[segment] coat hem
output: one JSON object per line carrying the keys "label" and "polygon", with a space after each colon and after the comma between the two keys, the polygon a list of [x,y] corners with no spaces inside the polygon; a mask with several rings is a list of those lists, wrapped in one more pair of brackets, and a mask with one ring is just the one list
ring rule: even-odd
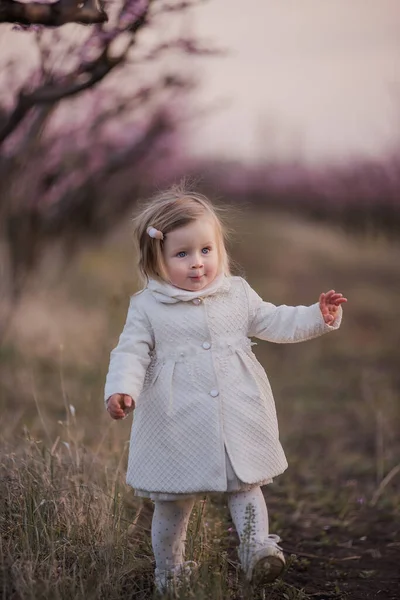
{"label": "coat hem", "polygon": [[192,498],[202,498],[206,495],[211,494],[225,494],[238,493],[248,491],[256,487],[264,486],[273,482],[272,478],[271,478],[250,484],[244,484],[236,489],[216,490],[205,490],[201,491],[180,493],[168,492],[158,492],[135,489],[134,494],[139,497],[146,498],[153,500],[164,501],[182,500]]}

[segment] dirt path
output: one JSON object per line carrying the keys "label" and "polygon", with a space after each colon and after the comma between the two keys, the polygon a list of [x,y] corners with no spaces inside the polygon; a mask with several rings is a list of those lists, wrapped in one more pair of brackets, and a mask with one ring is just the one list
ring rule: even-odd
{"label": "dirt path", "polygon": [[321,525],[330,521],[328,518],[322,520],[320,516],[290,526],[285,532],[283,547],[286,553],[295,555],[285,576],[285,581],[297,588],[301,588],[312,598],[320,600],[335,598],[349,598],[353,600],[400,600],[400,524],[390,512],[364,507],[343,524]]}
{"label": "dirt path", "polygon": [[[269,497],[268,504],[273,528],[279,522],[278,530],[283,539],[282,544],[287,560],[288,568],[283,579],[284,583],[291,587],[292,594],[290,598],[309,598],[319,600],[343,599],[360,600],[400,600],[400,524],[395,510],[369,507],[364,505],[356,505],[341,518],[330,510],[320,507],[313,513],[298,517],[285,499],[276,497]],[[211,515],[222,509],[225,521],[233,525],[222,497],[215,496],[207,501],[207,512]],[[233,529],[228,538],[223,541],[233,565],[237,562],[236,549],[238,542],[236,533]],[[151,504],[145,504],[141,517],[141,525],[146,531],[145,535],[149,535],[152,513]],[[270,600],[286,598],[280,588],[272,586],[267,591]]]}

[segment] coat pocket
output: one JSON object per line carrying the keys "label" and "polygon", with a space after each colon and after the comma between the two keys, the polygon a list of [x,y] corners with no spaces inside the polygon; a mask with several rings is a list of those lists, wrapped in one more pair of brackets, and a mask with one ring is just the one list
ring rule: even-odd
{"label": "coat pocket", "polygon": [[[250,349],[247,351],[238,351],[238,357],[242,366],[242,371],[246,373],[245,381],[248,383],[243,382],[243,386],[245,385],[249,395],[254,395],[258,397],[272,396],[272,392],[268,377],[264,369]],[[253,391],[250,393],[250,389]]]}

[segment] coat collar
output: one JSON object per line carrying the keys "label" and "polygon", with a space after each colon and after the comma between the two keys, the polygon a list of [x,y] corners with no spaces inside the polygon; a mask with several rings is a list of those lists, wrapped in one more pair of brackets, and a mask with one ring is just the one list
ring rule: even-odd
{"label": "coat collar", "polygon": [[182,301],[186,302],[191,301],[197,298],[203,298],[214,294],[228,291],[230,288],[230,283],[229,278],[222,273],[215,278],[210,284],[201,290],[197,291],[189,291],[178,288],[168,283],[152,279],[149,280],[147,287],[152,294],[159,302],[166,303],[176,303]]}

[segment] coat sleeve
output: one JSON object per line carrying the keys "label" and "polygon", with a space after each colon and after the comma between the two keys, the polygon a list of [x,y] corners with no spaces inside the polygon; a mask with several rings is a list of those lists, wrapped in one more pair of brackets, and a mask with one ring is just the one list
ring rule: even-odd
{"label": "coat sleeve", "polygon": [[154,341],[152,329],[147,317],[138,306],[137,298],[133,296],[130,301],[127,318],[117,346],[111,351],[109,368],[106,380],[104,397],[105,403],[113,393],[129,394],[136,401],[142,389],[147,369],[151,359],[150,353],[154,347]]}
{"label": "coat sleeve", "polygon": [[342,308],[340,307],[337,317],[332,325],[326,324],[319,308],[319,302],[309,306],[289,306],[283,305],[279,306],[263,301],[259,295],[243,280],[248,300],[249,312],[249,327],[248,336],[278,343],[294,343],[312,339],[339,328],[342,317]]}

